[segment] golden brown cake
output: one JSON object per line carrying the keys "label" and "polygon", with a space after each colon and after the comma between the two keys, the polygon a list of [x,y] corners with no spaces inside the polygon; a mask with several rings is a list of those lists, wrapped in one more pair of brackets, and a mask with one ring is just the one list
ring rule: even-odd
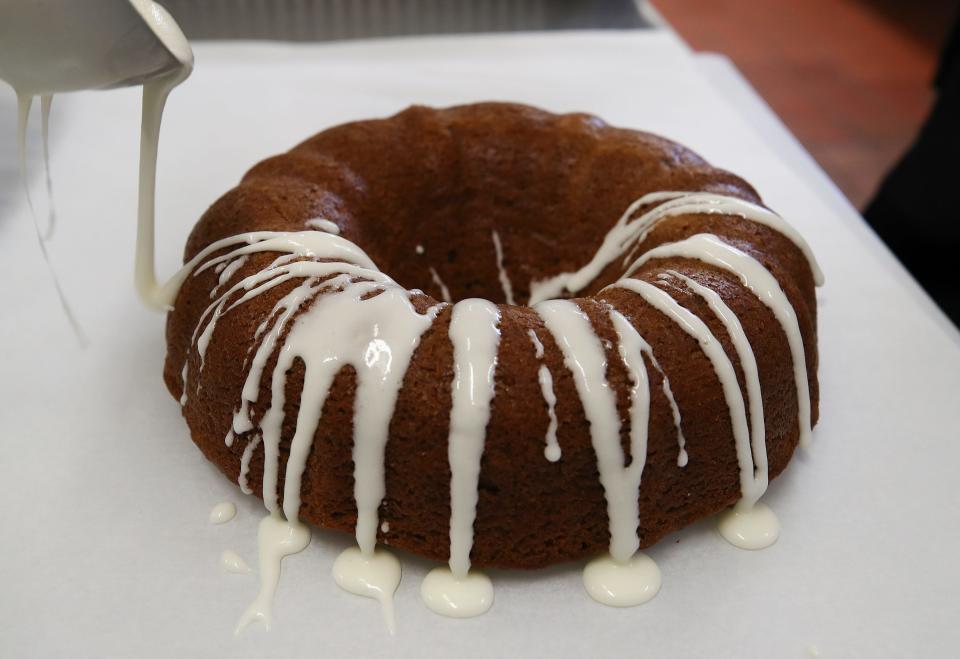
{"label": "golden brown cake", "polygon": [[801,238],[764,206],[752,186],[675,143],[648,133],[615,128],[588,114],[557,115],[515,104],[487,103],[443,109],[412,107],[388,119],[355,122],[325,130],[287,152],[257,164],[200,218],[186,245],[185,260],[194,264],[168,317],[165,382],[182,407],[195,444],[226,476],[264,497],[272,511],[357,535],[362,549],[376,540],[465,570],[468,565],[535,568],[605,552],[622,558],[697,520],[737,504],[750,507],[785,466],[817,417],[816,265]]}

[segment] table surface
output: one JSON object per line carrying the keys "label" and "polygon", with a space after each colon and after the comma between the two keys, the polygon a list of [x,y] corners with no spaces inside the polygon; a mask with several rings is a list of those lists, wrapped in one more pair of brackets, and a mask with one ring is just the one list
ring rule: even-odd
{"label": "table surface", "polygon": [[[201,44],[194,76],[172,95],[161,139],[158,256],[160,271],[172,272],[192,221],[252,163],[326,126],[359,117],[387,115],[415,102],[437,105],[488,99],[522,100],[555,111],[590,110],[615,124],[651,130],[689,145],[713,163],[741,174],[807,236],[828,277],[819,294],[822,413],[813,444],[771,488],[767,499],[784,525],[779,543],[764,552],[741,552],[720,540],[709,519],[662,542],[651,550],[665,581],[658,597],[645,606],[621,611],[598,606],[583,593],[577,564],[534,573],[493,572],[497,601],[488,615],[462,622],[429,614],[418,598],[419,583],[430,565],[407,555],[397,601],[399,635],[387,637],[375,603],[340,592],[330,577],[331,562],[349,539],[318,531],[306,552],[286,560],[271,633],[256,627],[235,640],[232,625],[256,591],[255,577],[224,574],[217,566],[221,550],[232,548],[254,563],[255,531],[263,506],[216,473],[197,452],[160,378],[164,350],[163,318],[138,306],[132,287],[139,97],[135,90],[77,94],[55,99],[51,150],[59,230],[49,247],[55,267],[91,343],[79,350],[57,306],[14,172],[12,94],[0,93],[0,341],[3,347],[0,392],[3,559],[0,564],[0,656],[263,656],[287,650],[289,656],[574,656],[629,653],[660,657],[954,656],[957,641],[960,533],[955,467],[960,455],[960,337],[729,65],[715,58],[696,58],[669,32],[587,33],[418,39],[326,45]],[[208,509],[223,499],[237,502],[239,518],[221,528],[206,524]],[[39,175],[30,178],[41,215],[45,204]],[[31,148],[31,167],[38,172],[38,148]]]}

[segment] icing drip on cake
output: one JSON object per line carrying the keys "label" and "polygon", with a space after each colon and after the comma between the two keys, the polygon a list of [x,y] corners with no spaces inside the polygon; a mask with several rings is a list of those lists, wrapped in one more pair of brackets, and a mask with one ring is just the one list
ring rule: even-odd
{"label": "icing drip on cake", "polygon": [[751,431],[751,444],[756,476],[760,481],[763,489],[767,488],[768,468],[766,450],[766,437],[761,386],[755,356],[745,332],[737,316],[715,291],[680,273],[672,270],[665,273],[669,277],[674,277],[682,282],[695,293],[707,302],[710,308],[723,324],[734,346],[744,376],[747,393]]}
{"label": "icing drip on cake", "polygon": [[340,229],[337,224],[329,220],[322,218],[314,218],[306,221],[305,225],[310,228],[336,235],[340,235]]}
{"label": "icing drip on cake", "polygon": [[[557,401],[553,386],[553,380],[549,368],[544,364],[540,364],[538,371],[538,380],[544,400],[547,405],[548,427],[546,432],[544,454],[547,460],[554,462],[558,461],[563,455],[557,439],[558,420],[555,409]],[[542,360],[544,356],[544,347],[534,329],[529,329],[528,334],[534,346],[536,359]]]}
{"label": "icing drip on cake", "polygon": [[495,304],[485,300],[475,298],[461,301],[454,306],[450,323],[449,334],[454,349],[454,375],[448,449],[451,477],[450,568],[457,578],[465,577],[470,567],[470,553],[473,542],[473,526],[478,498],[478,482],[491,402],[494,396],[494,379],[500,335],[499,327],[500,313]]}
{"label": "icing drip on cake", "polygon": [[442,300],[447,303],[451,303],[452,299],[448,288],[439,275],[434,267],[430,266],[429,269],[433,283],[439,287]]}
{"label": "icing drip on cake", "polygon": [[638,371],[643,368],[639,355],[638,337],[629,336],[625,351],[630,353],[628,366],[636,380],[631,395],[630,463],[624,454],[620,441],[620,422],[614,393],[606,378],[607,363],[604,349],[594,331],[587,315],[572,301],[552,300],[538,304],[535,308],[562,351],[565,364],[572,374],[589,424],[592,444],[597,457],[600,481],[605,491],[610,530],[610,555],[618,562],[627,563],[639,548],[639,488],[646,457],[647,426],[649,397],[645,387],[646,373],[641,377]]}
{"label": "icing drip on cake", "polygon": [[538,360],[543,358],[544,354],[544,347],[542,343],[537,335],[535,330],[529,328],[528,335],[530,338],[535,350],[535,356]]}
{"label": "icing drip on cake", "polygon": [[[197,274],[262,250],[282,253],[266,267],[236,282],[204,311],[194,333],[194,344],[200,363],[197,375],[202,373],[204,355],[214,335],[218,319],[280,283],[294,279],[301,283],[280,298],[255,335],[261,339],[249,362],[239,407],[234,416],[231,433],[241,434],[255,430],[251,407],[258,402],[261,380],[267,376],[271,386],[271,402],[243,453],[240,481],[244,490],[251,457],[259,442],[264,446],[263,499],[272,516],[297,525],[300,505],[301,480],[329,390],[338,372],[349,364],[357,374],[354,423],[355,498],[358,510],[356,533],[361,558],[354,560],[346,555],[340,566],[351,566],[341,585],[355,591],[361,581],[373,584],[382,573],[384,551],[375,553],[379,506],[384,495],[384,452],[397,395],[415,349],[441,307],[435,306],[420,315],[412,305],[409,293],[379,271],[360,249],[334,234],[315,232],[280,234],[265,232],[221,241],[217,250],[233,247],[229,252],[206,260],[194,270]],[[283,423],[287,373],[298,358],[306,369],[294,434],[286,461],[282,512],[278,502],[280,443]],[[264,372],[268,361],[276,352],[279,358],[271,373]],[[392,597],[395,586],[381,589],[384,597]],[[331,261],[294,260],[290,258],[323,258]],[[263,586],[258,606],[263,607]],[[367,567],[371,575],[358,574]],[[342,319],[334,326],[329,318]],[[258,614],[248,620],[264,617]]]}
{"label": "icing drip on cake", "polygon": [[792,357],[799,412],[800,445],[809,446],[811,435],[811,408],[804,347],[797,317],[793,307],[774,276],[754,258],[711,234],[699,234],[678,242],[659,246],[642,255],[628,270],[627,277],[651,259],[678,257],[695,259],[736,274],[744,286],[751,290],[773,313],[787,337]]}
{"label": "icing drip on cake", "polygon": [[616,282],[613,286],[627,289],[639,295],[642,299],[674,321],[681,329],[697,341],[701,349],[710,362],[719,380],[728,408],[736,449],[740,475],[741,501],[738,505],[749,508],[765,492],[767,480],[765,472],[761,477],[756,477],[744,402],[733,365],[727,356],[721,344],[701,319],[675,301],[668,293],[645,281],[634,279],[624,279]]}
{"label": "icing drip on cake", "polygon": [[494,248],[498,272],[498,277],[503,291],[506,304],[511,305],[515,304],[512,284],[504,265],[504,254],[502,244],[498,232],[493,229],[491,236]]}
{"label": "icing drip on cake", "polygon": [[[448,457],[451,471],[450,502],[451,507],[449,568],[435,568],[424,583],[422,593],[429,607],[437,613],[461,616],[470,610],[474,616],[483,613],[492,603],[492,589],[486,576],[470,570],[470,554],[473,544],[473,525],[475,521],[480,470],[491,403],[494,396],[494,380],[500,336],[500,313],[495,304],[485,300],[474,298],[458,302],[453,309],[449,331],[454,353],[454,375],[448,444]],[[440,606],[441,601],[455,604]]]}
{"label": "icing drip on cake", "polygon": [[[805,240],[796,230],[779,216],[768,209],[735,197],[701,192],[680,192],[665,191],[646,194],[632,203],[606,235],[600,247],[588,263],[578,270],[531,282],[530,304],[560,296],[565,293],[575,293],[585,288],[610,264],[632,247],[637,250],[652,229],[658,224],[669,217],[688,214],[719,214],[739,216],[774,229],[792,241],[804,254],[810,266],[816,285],[823,285],[823,276],[818,264]],[[636,216],[639,210],[652,204],[658,205]]]}

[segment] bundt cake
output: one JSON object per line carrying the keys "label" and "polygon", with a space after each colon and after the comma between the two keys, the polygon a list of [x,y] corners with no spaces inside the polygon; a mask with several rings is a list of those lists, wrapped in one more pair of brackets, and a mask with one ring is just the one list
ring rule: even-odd
{"label": "bundt cake", "polygon": [[166,385],[181,405],[193,439],[208,459],[247,492],[256,492],[273,514],[355,534],[362,552],[371,552],[378,542],[449,563],[454,575],[465,575],[471,565],[530,569],[609,552],[617,562],[696,520],[734,506],[749,510],[807,437],[818,413],[815,285],[822,277],[806,244],[740,177],[712,167],[687,148],[648,133],[615,128],[588,114],[557,115],[517,104],[483,103],[443,109],[412,107],[392,117],[337,126],[255,166],[202,216],[186,243],[184,279],[167,322]]}

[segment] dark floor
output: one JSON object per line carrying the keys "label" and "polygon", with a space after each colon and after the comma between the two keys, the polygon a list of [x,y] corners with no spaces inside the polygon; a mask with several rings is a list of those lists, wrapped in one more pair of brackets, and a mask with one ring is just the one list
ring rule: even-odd
{"label": "dark floor", "polygon": [[659,11],[695,50],[727,54],[855,205],[862,209],[870,199],[881,179],[913,140],[932,103],[931,83],[943,42],[960,5],[956,0],[653,0]]}

